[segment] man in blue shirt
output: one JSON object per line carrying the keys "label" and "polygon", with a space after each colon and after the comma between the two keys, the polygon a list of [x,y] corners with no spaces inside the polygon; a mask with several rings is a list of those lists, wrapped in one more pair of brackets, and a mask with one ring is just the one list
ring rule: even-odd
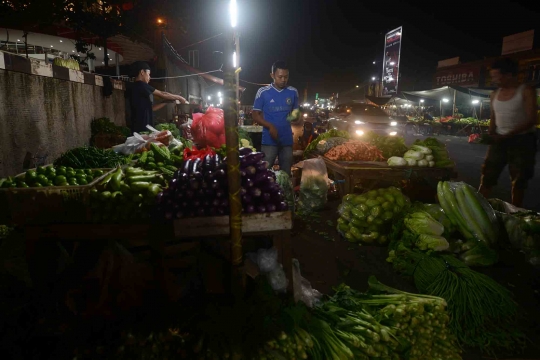
{"label": "man in blue shirt", "polygon": [[264,127],[262,135],[262,152],[264,152],[270,167],[274,165],[276,158],[278,158],[280,170],[286,171],[290,176],[293,158],[293,135],[290,120],[298,120],[299,111],[292,112],[299,109],[298,98],[298,91],[293,87],[287,85],[289,77],[289,72],[287,64],[282,61],[278,61],[273,64],[270,75],[273,80],[273,84],[260,88],[257,92],[253,108],[253,120]]}

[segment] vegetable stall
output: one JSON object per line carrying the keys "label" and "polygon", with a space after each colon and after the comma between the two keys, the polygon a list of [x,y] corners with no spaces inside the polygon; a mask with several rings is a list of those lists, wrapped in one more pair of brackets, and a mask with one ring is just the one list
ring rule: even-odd
{"label": "vegetable stall", "polygon": [[413,183],[417,181],[427,180],[433,183],[442,180],[447,180],[457,176],[454,170],[455,163],[450,159],[444,144],[433,138],[427,138],[423,141],[417,140],[409,149],[406,145],[403,138],[392,136],[380,136],[374,133],[365,134],[360,140],[350,138],[349,133],[334,130],[330,130],[313,141],[304,151],[305,158],[322,157],[329,171],[333,173],[341,196],[351,193],[357,185],[367,188],[381,180],[393,182],[397,185],[403,182]]}

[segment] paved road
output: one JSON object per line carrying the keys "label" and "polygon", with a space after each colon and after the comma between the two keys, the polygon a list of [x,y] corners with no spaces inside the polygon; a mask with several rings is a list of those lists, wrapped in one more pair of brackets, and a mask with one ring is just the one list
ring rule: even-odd
{"label": "paved road", "polygon": [[[479,185],[481,173],[481,168],[488,148],[486,145],[474,144],[469,144],[466,137],[444,136],[439,136],[436,138],[446,144],[451,157],[456,162],[459,179],[477,188]],[[540,151],[537,155],[537,159],[535,171],[535,178],[530,181],[524,204],[525,208],[533,210],[540,211]],[[497,187],[493,189],[492,196],[509,202],[511,198],[511,183],[507,167],[500,177]],[[409,146],[416,138],[424,138],[420,136],[407,135],[406,141]]]}

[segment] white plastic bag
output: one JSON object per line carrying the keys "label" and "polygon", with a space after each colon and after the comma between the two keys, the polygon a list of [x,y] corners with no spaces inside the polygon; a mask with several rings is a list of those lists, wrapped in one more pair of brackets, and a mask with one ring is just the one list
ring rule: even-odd
{"label": "white plastic bag", "polygon": [[295,302],[301,301],[305,303],[308,307],[312,307],[316,305],[320,302],[322,295],[319,291],[313,289],[309,281],[301,276],[299,261],[297,259],[293,259],[293,272],[294,296]]}
{"label": "white plastic bag", "polygon": [[147,128],[152,132],[148,135],[142,135],[138,133],[133,133],[133,136],[127,138],[125,143],[113,147],[113,151],[126,155],[143,152],[143,149],[150,150],[150,144],[154,143],[159,146],[169,146],[170,144],[179,145],[183,145],[180,141],[174,138],[171,132],[167,130],[163,131],[158,130],[147,124]]}
{"label": "white plastic bag", "polygon": [[298,205],[300,210],[304,212],[310,212],[323,209],[327,202],[327,195],[330,181],[328,177],[326,165],[322,158],[319,157],[315,159],[304,160],[302,166],[302,174],[300,188],[300,197]]}
{"label": "white plastic bag", "polygon": [[246,257],[253,261],[258,267],[260,272],[266,275],[271,286],[274,291],[283,293],[286,292],[288,284],[288,280],[281,264],[278,263],[278,253],[276,248],[269,249],[259,249],[256,254],[252,253],[246,254]]}

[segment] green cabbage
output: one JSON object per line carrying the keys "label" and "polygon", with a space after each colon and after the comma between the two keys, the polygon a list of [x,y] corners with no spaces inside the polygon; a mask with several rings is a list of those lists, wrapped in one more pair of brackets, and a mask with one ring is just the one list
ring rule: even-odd
{"label": "green cabbage", "polygon": [[418,151],[410,150],[404,154],[404,158],[407,159],[409,159],[420,160],[424,158],[424,154]]}
{"label": "green cabbage", "polygon": [[427,160],[423,159],[418,161],[417,166],[421,167],[425,167],[429,166],[429,162]]}
{"label": "green cabbage", "polygon": [[388,165],[391,166],[405,166],[407,165],[407,161],[403,158],[394,156],[395,157],[390,157],[387,161]]}
{"label": "green cabbage", "polygon": [[407,165],[410,166],[417,166],[417,160],[409,158],[405,159],[407,161]]}
{"label": "green cabbage", "polygon": [[424,146],[418,145],[413,145],[411,148],[411,150],[420,152],[425,155],[429,155],[432,154],[432,150],[429,148]]}
{"label": "green cabbage", "polygon": [[437,221],[426,212],[422,211],[418,211],[407,216],[404,221],[406,226],[409,230],[415,234],[420,235],[424,234],[429,235],[441,236],[444,231],[444,226]]}
{"label": "green cabbage", "polygon": [[428,251],[426,250],[442,251],[447,250],[450,246],[448,242],[444,237],[440,236],[424,234],[418,235],[418,239],[415,245],[421,250]]}

